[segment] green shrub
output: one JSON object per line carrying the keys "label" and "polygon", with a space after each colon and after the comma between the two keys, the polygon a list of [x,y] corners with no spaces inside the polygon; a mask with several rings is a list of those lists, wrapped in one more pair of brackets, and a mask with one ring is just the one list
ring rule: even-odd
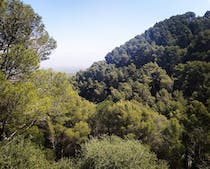
{"label": "green shrub", "polygon": [[57,162],[49,161],[46,158],[44,152],[39,147],[35,145],[31,142],[22,138],[23,137],[17,137],[11,142],[2,144],[0,148],[0,169],[72,169],[70,160],[63,159]]}
{"label": "green shrub", "polygon": [[[73,164],[71,160],[67,158],[68,159],[63,158],[62,159],[57,162],[56,162],[52,164],[50,169],[72,169],[73,167],[72,166]],[[76,169],[75,166],[74,169]]]}
{"label": "green shrub", "polygon": [[81,169],[167,169],[168,167],[166,163],[166,162],[157,159],[156,155],[154,153],[150,152],[149,148],[143,145],[138,141],[134,140],[124,140],[116,136],[112,136],[110,137],[105,137],[100,140],[98,139],[93,139],[89,142],[83,145],[82,150],[82,152]]}

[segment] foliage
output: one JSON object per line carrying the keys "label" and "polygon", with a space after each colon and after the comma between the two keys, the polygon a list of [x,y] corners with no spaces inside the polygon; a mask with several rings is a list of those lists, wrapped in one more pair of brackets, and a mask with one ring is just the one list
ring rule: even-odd
{"label": "foliage", "polygon": [[9,139],[13,137],[15,135],[23,132],[28,128],[36,123],[42,113],[39,109],[39,105],[40,103],[38,99],[37,94],[36,88],[32,83],[28,82],[15,82],[13,83],[8,81],[7,82],[2,73],[1,75],[2,75],[0,86],[1,90],[0,97],[0,110],[1,114],[0,119],[0,140]]}
{"label": "foliage", "polygon": [[[172,169],[199,169],[208,168],[210,156],[209,152],[210,144],[210,67],[209,63],[210,45],[210,11],[201,17],[196,17],[194,13],[190,12],[172,17],[156,24],[144,32],[107,54],[104,61],[97,62],[85,71],[81,71],[70,79],[65,73],[57,73],[50,70],[38,70],[41,61],[47,59],[52,50],[56,47],[55,41],[50,37],[45,29],[40,16],[34,12],[32,8],[19,0],[0,1],[0,168],[94,168],[168,168],[166,162],[158,159],[165,159]],[[110,136],[100,137],[105,134]],[[90,140],[91,137],[97,137]]]}
{"label": "foliage", "polygon": [[87,101],[80,98],[77,93],[73,91],[72,87],[69,82],[67,75],[63,73],[56,73],[49,70],[47,71],[39,71],[32,76],[31,79],[32,83],[34,83],[39,91],[38,92],[38,98],[43,102],[42,108],[45,113],[45,115],[37,124],[41,130],[45,133],[46,139],[46,143],[49,147],[53,148],[59,158],[60,157],[66,155],[73,155],[76,147],[83,142],[87,140],[88,135],[90,134],[91,130],[88,123],[89,120],[95,112],[95,106]]}
{"label": "foliage", "polygon": [[47,59],[47,57],[56,46],[56,43],[54,39],[50,37],[45,29],[40,16],[36,14],[30,6],[24,4],[18,0],[8,0],[5,8],[0,14],[0,70],[5,74],[8,79],[15,78],[12,76],[18,75],[22,75],[29,72],[38,66],[39,61]]}
{"label": "foliage", "polygon": [[210,22],[209,11],[207,11],[203,17],[196,17],[193,12],[188,12],[182,15],[177,15],[156,24],[151,28],[108,53],[105,57],[105,61],[96,62],[87,70],[76,74],[72,81],[74,85],[79,91],[79,95],[93,102],[97,103],[97,109],[93,121],[93,135],[96,136],[103,134],[114,134],[123,137],[130,137],[138,139],[151,146],[151,149],[161,158],[166,159],[169,163],[171,168],[206,168],[209,162],[209,136],[210,84],[209,55],[210,47],[209,43],[210,31]]}
{"label": "foliage", "polygon": [[184,134],[185,139],[184,137],[183,141],[186,147],[186,151],[185,162],[191,166],[189,167],[196,168],[200,168],[198,169],[204,168],[208,168],[209,159],[208,159],[210,155],[209,153],[210,143],[210,137],[209,139],[210,131],[210,114],[205,106],[200,102],[196,100],[194,100],[188,105],[187,110],[187,117],[184,121],[185,128],[186,130]]}
{"label": "foliage", "polygon": [[164,169],[168,168],[166,162],[157,159],[154,153],[150,152],[150,151],[146,146],[141,144],[140,142],[133,140],[127,140],[119,139],[121,138],[114,136],[110,136],[112,137],[105,137],[101,139],[94,139],[84,145],[82,149],[82,163],[81,168],[86,168],[103,169],[107,168],[126,169],[131,169],[129,168],[138,169],[136,168],[146,169],[150,168],[151,169]]}
{"label": "foliage", "polygon": [[0,148],[0,168],[11,168],[18,169],[22,168],[33,169],[71,169],[72,163],[68,160],[63,159],[63,160],[56,162],[51,162],[46,159],[44,151],[40,148],[34,144],[27,140],[25,140],[21,137],[16,137],[12,142],[8,142],[2,143],[1,147]]}
{"label": "foliage", "polygon": [[132,138],[140,139],[149,144],[157,144],[157,139],[161,139],[161,133],[164,129],[167,124],[167,120],[165,117],[142,105],[138,104],[138,102],[120,101],[116,103],[107,101],[98,105],[95,117],[95,127],[94,125],[95,131],[94,135],[99,135],[106,134],[111,135],[113,134],[122,137],[134,137]]}
{"label": "foliage", "polygon": [[27,75],[33,72],[39,68],[39,59],[36,52],[33,51],[25,48],[23,45],[13,45],[9,51],[7,52],[9,53],[4,53],[0,54],[0,63],[2,72],[4,73],[7,79],[16,78],[16,79],[19,78],[24,75]]}
{"label": "foliage", "polygon": [[210,73],[209,75],[210,69],[210,63],[208,62],[202,61],[204,62],[198,61],[191,61],[193,62],[188,62],[185,64],[179,64],[175,69],[174,73],[174,77],[176,78],[174,87],[177,89],[182,90],[186,97],[191,97],[204,103],[206,102],[210,95]]}

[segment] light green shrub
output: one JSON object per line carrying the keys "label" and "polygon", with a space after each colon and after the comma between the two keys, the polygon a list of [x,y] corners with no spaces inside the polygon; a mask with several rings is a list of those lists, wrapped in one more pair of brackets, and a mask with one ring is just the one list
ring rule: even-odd
{"label": "light green shrub", "polygon": [[57,162],[47,160],[45,155],[43,151],[39,147],[35,145],[31,142],[27,140],[25,140],[21,137],[17,137],[11,142],[2,144],[0,147],[0,169],[70,169],[72,168],[72,164],[69,160],[63,159]]}
{"label": "light green shrub", "polygon": [[167,169],[168,167],[165,161],[159,160],[157,158],[155,154],[151,152],[150,151],[148,147],[135,140],[124,140],[120,138],[115,136],[110,136],[112,137],[105,137],[102,139],[93,139],[89,142],[85,144],[84,145],[82,149],[82,155],[81,168],[84,169]]}

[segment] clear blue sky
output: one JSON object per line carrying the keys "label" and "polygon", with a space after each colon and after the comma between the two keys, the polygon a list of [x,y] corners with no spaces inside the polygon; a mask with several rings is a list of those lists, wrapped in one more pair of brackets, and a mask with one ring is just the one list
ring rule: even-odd
{"label": "clear blue sky", "polygon": [[26,4],[30,4],[35,11],[41,16],[48,32],[56,39],[58,46],[57,48],[50,57],[50,60],[44,61],[41,65],[45,68],[50,67],[54,68],[65,67],[74,67],[85,68],[90,66],[94,61],[103,60],[105,55],[114,48],[124,43],[138,34],[142,33],[147,29],[156,23],[173,15],[180,14],[190,11],[194,12],[199,16],[204,15],[205,11],[210,10],[210,0],[23,0]]}

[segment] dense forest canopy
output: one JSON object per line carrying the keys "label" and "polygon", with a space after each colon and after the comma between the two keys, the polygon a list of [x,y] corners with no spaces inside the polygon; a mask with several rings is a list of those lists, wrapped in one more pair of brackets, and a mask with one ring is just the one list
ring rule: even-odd
{"label": "dense forest canopy", "polygon": [[116,48],[105,56],[105,60],[95,63],[87,70],[78,72],[74,77],[70,77],[64,73],[54,72],[50,70],[39,70],[40,62],[47,59],[52,50],[56,48],[56,42],[47,32],[40,16],[29,6],[18,0],[8,0],[0,2],[0,168],[63,169],[106,169],[138,169],[208,169],[210,165],[210,43],[210,12],[206,12],[204,16],[198,17],[192,12],[188,12],[182,15],[178,15],[157,23],[142,34],[138,35],[121,46]]}
{"label": "dense forest canopy", "polygon": [[[95,63],[86,71],[78,73],[76,77],[77,85],[79,89],[80,95],[94,102],[100,102],[104,100],[116,90],[114,89],[121,91],[126,89],[122,89],[121,84],[126,83],[132,87],[132,82],[138,82],[145,85],[149,83],[153,83],[150,87],[151,94],[154,96],[161,88],[164,82],[165,84],[164,88],[168,90],[172,90],[171,86],[174,81],[173,91],[178,90],[182,90],[189,97],[192,93],[192,91],[197,90],[196,84],[188,91],[177,84],[182,79],[178,79],[178,69],[180,68],[180,64],[192,65],[192,64],[208,68],[209,56],[209,49],[210,45],[209,36],[210,20],[208,11],[203,17],[196,17],[194,13],[188,12],[182,15],[177,15],[156,24],[142,34],[138,35],[121,46],[116,48],[105,56],[105,61]],[[208,83],[207,81],[199,80],[193,79],[198,83]],[[150,81],[144,81],[145,78],[150,79]],[[206,74],[210,71],[206,70]],[[197,84],[197,86],[202,85],[203,84]],[[206,91],[206,89],[198,89],[202,90]],[[191,76],[195,76],[192,73]]]}
{"label": "dense forest canopy", "polygon": [[[132,135],[133,138],[138,139],[151,146],[151,149],[161,158],[168,160],[172,168],[182,167],[189,168],[203,168],[208,165],[209,142],[210,116],[210,57],[210,12],[207,11],[204,16],[198,17],[192,12],[188,12],[182,15],[178,15],[157,23],[142,34],[135,37],[119,47],[116,48],[105,56],[105,61],[95,62],[89,69],[77,73],[73,80],[75,86],[81,96],[93,102],[97,103],[96,116],[97,125],[96,130],[97,134],[114,134],[123,138]],[[167,147],[167,152],[163,149]],[[148,117],[145,120],[144,116]]]}

